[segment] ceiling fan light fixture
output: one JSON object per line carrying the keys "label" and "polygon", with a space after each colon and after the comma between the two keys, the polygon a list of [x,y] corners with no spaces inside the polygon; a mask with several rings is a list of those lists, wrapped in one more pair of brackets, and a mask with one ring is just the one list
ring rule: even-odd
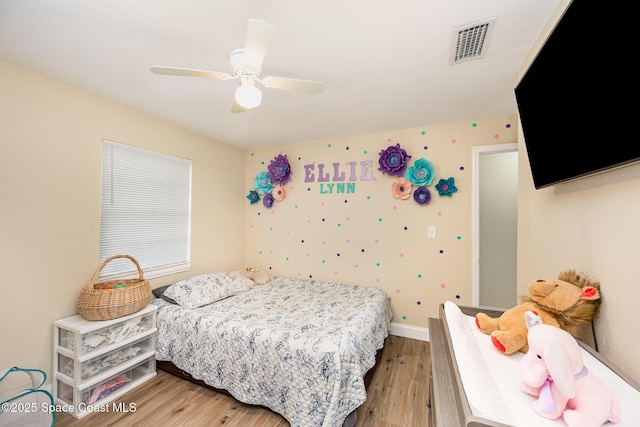
{"label": "ceiling fan light fixture", "polygon": [[240,86],[236,89],[235,94],[235,99],[238,104],[247,109],[257,108],[260,104],[262,99],[262,95],[261,91],[257,88],[251,78],[242,78]]}

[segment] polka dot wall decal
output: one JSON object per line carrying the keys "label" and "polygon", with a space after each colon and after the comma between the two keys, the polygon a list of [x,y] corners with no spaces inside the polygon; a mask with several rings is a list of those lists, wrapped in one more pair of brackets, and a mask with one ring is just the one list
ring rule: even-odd
{"label": "polka dot wall decal", "polygon": [[446,286],[443,282],[442,284],[441,282],[440,287],[444,289]]}
{"label": "polka dot wall decal", "polygon": [[460,169],[462,171],[465,169],[464,166],[460,166],[459,170]]}
{"label": "polka dot wall decal", "polygon": [[346,243],[350,243],[350,239],[346,239],[345,241]]}
{"label": "polka dot wall decal", "polygon": [[463,237],[459,235],[455,238],[458,240],[461,240],[462,238]]}
{"label": "polka dot wall decal", "polygon": [[382,222],[384,220],[382,218],[378,218],[378,222]]}
{"label": "polka dot wall decal", "polygon": [[363,150],[363,154],[366,155],[368,154],[368,150]]}
{"label": "polka dot wall decal", "polygon": [[327,146],[329,148],[333,147],[331,146],[333,145],[329,143]]}
{"label": "polka dot wall decal", "polygon": [[428,149],[428,146],[424,146],[423,149],[426,150]]}
{"label": "polka dot wall decal", "polygon": [[349,150],[349,146],[346,146],[345,149],[348,150]]}
{"label": "polka dot wall decal", "polygon": [[381,263],[380,265],[380,262],[376,262],[376,266],[379,267],[380,267]]}
{"label": "polka dot wall decal", "polygon": [[423,130],[422,132],[421,130],[421,135],[425,135],[426,133],[427,132]]}
{"label": "polka dot wall decal", "polygon": [[477,123],[473,122],[475,123],[472,123],[472,127],[475,127],[473,128],[477,127]]}
{"label": "polka dot wall decal", "polygon": [[409,229],[407,228],[409,227],[405,226],[403,228],[405,231]]}
{"label": "polka dot wall decal", "polygon": [[400,289],[396,289],[396,293],[400,293]]}
{"label": "polka dot wall decal", "polygon": [[355,263],[354,268],[358,268],[359,266],[360,265],[356,264]]}
{"label": "polka dot wall decal", "polygon": [[508,129],[512,126],[511,125],[510,123],[507,123],[505,127]]}
{"label": "polka dot wall decal", "polygon": [[416,303],[417,305],[421,305],[421,301],[417,301]]}
{"label": "polka dot wall decal", "polygon": [[442,250],[439,250],[439,253],[442,254],[444,253],[444,250],[440,249]]}
{"label": "polka dot wall decal", "polygon": [[361,253],[364,253],[365,251],[365,250],[363,247],[361,250]]}
{"label": "polka dot wall decal", "polygon": [[323,263],[326,263],[326,261],[327,260],[323,259],[322,258],[321,263],[325,264]]}
{"label": "polka dot wall decal", "polygon": [[437,212],[437,216],[441,216],[444,214],[441,212]]}
{"label": "polka dot wall decal", "polygon": [[460,299],[462,297],[460,295],[456,295],[455,297],[456,299]]}
{"label": "polka dot wall decal", "polygon": [[455,144],[457,142],[456,139],[452,139],[451,142],[451,143]]}
{"label": "polka dot wall decal", "polygon": [[500,137],[500,135],[498,134],[494,134],[494,139],[499,139]]}
{"label": "polka dot wall decal", "polygon": [[406,255],[404,253],[400,253],[399,255],[400,257],[404,257]]}
{"label": "polka dot wall decal", "polygon": [[422,274],[418,274],[417,276],[418,278],[422,278]]}
{"label": "polka dot wall decal", "polygon": [[405,315],[403,315],[402,318],[403,320],[407,320],[407,316]]}

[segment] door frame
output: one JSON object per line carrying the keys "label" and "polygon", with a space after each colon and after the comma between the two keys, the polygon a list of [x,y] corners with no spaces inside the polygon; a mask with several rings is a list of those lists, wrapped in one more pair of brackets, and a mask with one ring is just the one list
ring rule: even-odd
{"label": "door frame", "polygon": [[480,295],[479,270],[480,245],[479,220],[479,208],[480,174],[479,170],[480,156],[486,154],[493,154],[518,151],[518,143],[506,143],[504,144],[498,144],[472,147],[472,237],[473,241],[472,248],[472,306],[479,306]]}

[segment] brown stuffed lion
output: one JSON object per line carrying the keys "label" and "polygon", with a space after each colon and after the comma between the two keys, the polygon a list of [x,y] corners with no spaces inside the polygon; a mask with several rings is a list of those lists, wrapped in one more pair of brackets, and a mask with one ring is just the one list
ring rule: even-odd
{"label": "brown stuffed lion", "polygon": [[521,297],[522,304],[507,310],[498,318],[492,318],[483,313],[476,314],[476,324],[483,333],[491,335],[492,343],[497,349],[506,354],[512,354],[518,351],[526,353],[528,349],[527,336],[528,331],[524,313],[529,310],[537,314],[545,324],[553,325],[567,331],[573,336],[577,336],[580,327],[591,322],[600,306],[600,284],[575,273],[573,270],[562,272],[556,280],[534,280],[528,286],[529,295]]}

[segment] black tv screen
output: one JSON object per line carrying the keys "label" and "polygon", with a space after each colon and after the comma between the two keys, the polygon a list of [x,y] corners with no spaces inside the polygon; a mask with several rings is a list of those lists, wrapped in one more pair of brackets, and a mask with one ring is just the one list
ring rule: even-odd
{"label": "black tv screen", "polygon": [[616,8],[614,4],[588,0],[573,0],[566,10],[515,89],[515,94],[535,187],[537,189],[635,162],[640,160],[640,145],[630,130],[630,110],[636,110],[627,104],[634,103],[636,78],[629,77],[634,67],[629,60],[636,49],[630,45],[633,39],[623,32],[626,11]]}

